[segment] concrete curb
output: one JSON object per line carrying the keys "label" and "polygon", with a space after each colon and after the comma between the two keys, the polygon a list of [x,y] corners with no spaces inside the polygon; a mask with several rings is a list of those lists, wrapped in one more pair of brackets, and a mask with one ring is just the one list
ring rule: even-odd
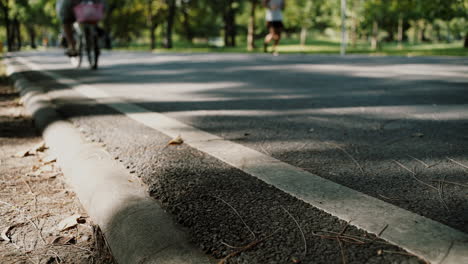
{"label": "concrete curb", "polygon": [[91,217],[101,228],[107,240],[113,255],[118,263],[140,263],[177,264],[188,263],[192,264],[211,263],[210,259],[189,243],[189,239],[181,228],[175,225],[167,213],[153,200],[148,196],[144,187],[125,170],[121,164],[113,160],[111,156],[99,145],[87,142],[72,124],[61,117],[42,88],[33,84],[25,78],[22,67],[12,58],[6,60],[7,74],[13,79],[15,87],[19,90],[26,109],[32,114],[37,127],[41,132],[46,144],[58,158],[58,162],[71,186],[77,194],[80,201]]}

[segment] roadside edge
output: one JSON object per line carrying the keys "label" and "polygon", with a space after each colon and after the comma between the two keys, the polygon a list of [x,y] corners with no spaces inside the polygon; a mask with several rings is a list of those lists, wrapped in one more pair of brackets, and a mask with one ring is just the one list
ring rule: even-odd
{"label": "roadside edge", "polygon": [[15,88],[19,91],[25,107],[33,116],[36,126],[41,133],[46,144],[57,157],[57,161],[69,183],[77,195],[80,201],[91,217],[101,228],[107,239],[113,255],[118,263],[182,263],[198,264],[205,263],[211,263],[210,259],[188,241],[189,239],[182,228],[176,225],[167,213],[158,205],[156,201],[149,197],[144,186],[134,178],[98,144],[87,142],[76,128],[67,120],[61,117],[43,89],[27,80],[20,65],[14,59],[6,57],[4,60],[7,67],[7,74],[13,81]]}

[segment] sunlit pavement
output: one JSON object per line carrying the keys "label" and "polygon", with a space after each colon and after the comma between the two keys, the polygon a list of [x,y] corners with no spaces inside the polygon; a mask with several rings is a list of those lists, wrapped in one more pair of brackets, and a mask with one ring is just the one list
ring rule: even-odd
{"label": "sunlit pavement", "polygon": [[[466,131],[468,127],[468,61],[464,58],[341,57],[335,56],[283,56],[207,54],[183,55],[115,52],[104,54],[100,70],[73,69],[60,52],[25,53],[25,59],[54,74],[79,81],[104,92],[107,96],[99,102],[116,106],[130,103],[145,111],[161,113],[172,119],[263,154],[310,173],[439,222],[463,232],[468,232],[467,170],[468,160]],[[105,143],[108,149],[148,183],[156,197],[162,198],[169,208],[187,198],[186,192],[199,185],[207,192],[214,191],[217,198],[228,194],[230,204],[238,205],[238,211],[251,202],[249,195],[229,196],[230,192],[206,180],[192,182],[197,175],[210,174],[211,180],[218,178],[222,181],[236,181],[237,173],[227,168],[219,169],[215,161],[189,148],[166,148],[165,143],[169,138],[94,102],[35,73],[29,75],[54,90],[51,94],[57,101],[62,113],[73,120],[90,137]],[[293,213],[307,215],[310,208],[297,203]],[[286,198],[262,198],[269,200],[277,200],[284,205]],[[189,178],[185,187],[183,175]],[[259,191],[252,197],[265,195]],[[184,129],[178,133],[184,138]],[[245,171],[242,164],[236,168]],[[174,209],[178,217],[181,213]]]}

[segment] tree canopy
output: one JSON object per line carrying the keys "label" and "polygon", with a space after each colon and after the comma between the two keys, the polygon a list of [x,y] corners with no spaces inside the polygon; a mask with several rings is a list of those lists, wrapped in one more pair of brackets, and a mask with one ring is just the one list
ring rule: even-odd
{"label": "tree canopy", "polygon": [[[247,39],[261,39],[266,30],[264,26],[264,11],[259,0],[107,0],[107,15],[101,26],[112,36],[114,44],[123,46],[138,43],[150,43],[151,48],[161,47],[172,48],[174,40],[191,43],[208,42],[216,45],[235,46]],[[370,41],[376,49],[382,41],[411,42],[447,42],[464,39],[464,47],[468,46],[467,34],[468,22],[468,0],[347,0],[347,28],[350,41],[353,45],[358,41]],[[56,0],[0,0],[0,22],[4,29],[0,34],[2,41],[7,43],[10,50],[18,49],[25,45],[35,48],[38,43],[46,45],[57,41],[57,36],[60,31],[60,26],[55,11]],[[285,30],[288,35],[296,34],[301,44],[306,45],[308,34],[312,33],[325,35],[331,39],[339,36],[341,22],[340,15],[340,0],[286,0],[287,6],[284,15]],[[252,40],[249,45],[255,45]]]}

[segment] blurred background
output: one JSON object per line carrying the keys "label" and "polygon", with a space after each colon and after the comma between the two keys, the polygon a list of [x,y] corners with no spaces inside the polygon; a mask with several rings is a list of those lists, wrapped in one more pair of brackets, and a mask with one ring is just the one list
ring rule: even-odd
{"label": "blurred background", "polygon": [[[468,56],[468,0],[287,0],[284,17],[285,31],[279,50],[283,53],[339,53],[341,44],[342,2],[346,3],[346,24],[347,53],[355,53],[393,55],[449,55]],[[116,49],[149,50],[161,52],[261,52],[263,38],[267,32],[264,19],[265,11],[260,0],[107,0],[107,16],[100,26],[103,30],[103,46]],[[0,39],[3,45],[3,50],[14,51],[22,49],[33,49],[58,46],[60,42],[60,27],[55,10],[56,0],[0,0]]]}

